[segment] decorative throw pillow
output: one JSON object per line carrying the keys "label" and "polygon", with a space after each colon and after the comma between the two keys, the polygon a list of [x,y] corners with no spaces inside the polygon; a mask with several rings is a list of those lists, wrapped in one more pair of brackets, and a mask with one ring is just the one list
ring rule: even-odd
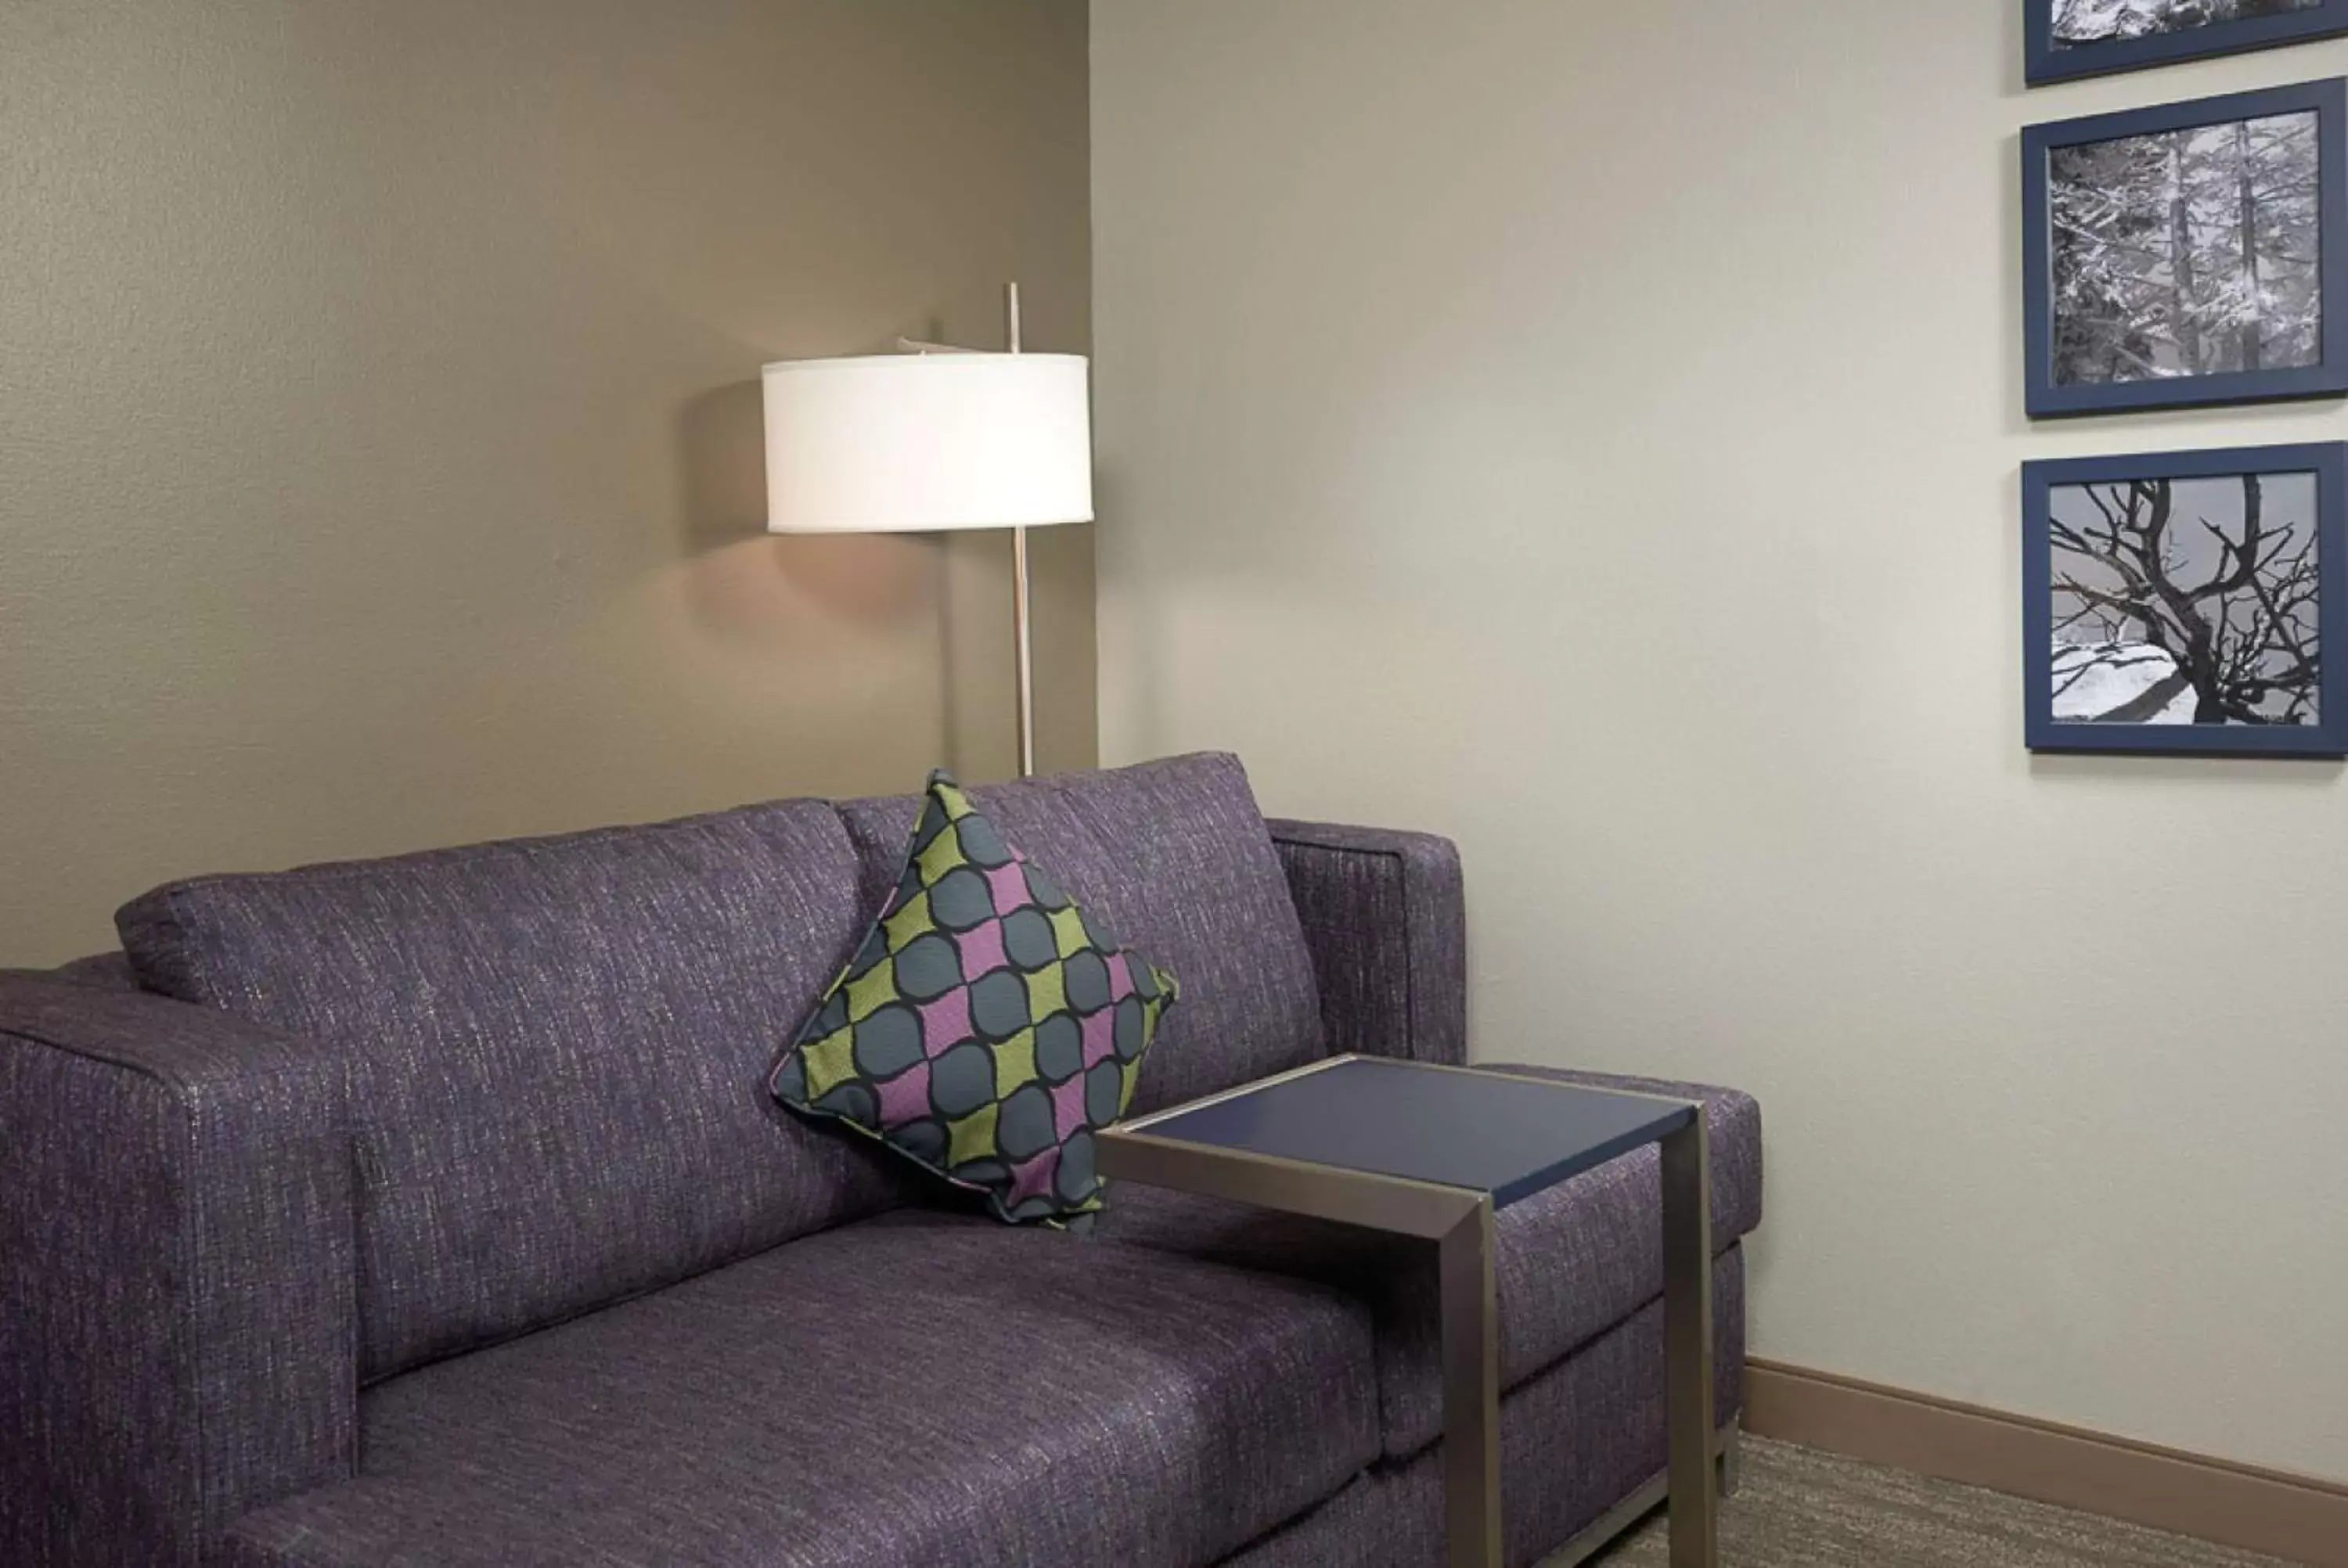
{"label": "decorative throw pillow", "polygon": [[932,775],[899,883],[852,959],[774,1070],[769,1087],[786,1106],[863,1132],[954,1184],[983,1194],[1004,1221],[1060,1221],[1100,1208],[1103,1184],[1095,1169],[1092,1133],[1117,1121],[1132,1096],[1145,1052],[1178,988],[1173,978],[1120,949],[1097,918],[1078,909],[1041,868],[1026,862],[942,769]]}

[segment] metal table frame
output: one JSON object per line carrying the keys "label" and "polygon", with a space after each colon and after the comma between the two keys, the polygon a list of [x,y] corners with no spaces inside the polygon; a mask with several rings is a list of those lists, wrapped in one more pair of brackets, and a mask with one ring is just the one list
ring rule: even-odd
{"label": "metal table frame", "polygon": [[[1153,1135],[1149,1128],[1183,1113],[1352,1061],[1393,1059],[1338,1056],[1129,1122],[1097,1135],[1097,1167],[1105,1177],[1172,1188],[1433,1241],[1437,1245],[1444,1389],[1444,1471],[1449,1568],[1498,1568],[1502,1562],[1498,1419],[1500,1400],[1493,1197],[1486,1192]],[[1714,1363],[1709,1152],[1704,1109],[1691,1102],[1611,1090],[1592,1091],[1694,1107],[1688,1122],[1660,1138],[1662,1170],[1671,1568],[1716,1568],[1717,1507],[1714,1465]],[[1563,1088],[1557,1081],[1445,1064],[1402,1062],[1423,1071],[1472,1072]]]}

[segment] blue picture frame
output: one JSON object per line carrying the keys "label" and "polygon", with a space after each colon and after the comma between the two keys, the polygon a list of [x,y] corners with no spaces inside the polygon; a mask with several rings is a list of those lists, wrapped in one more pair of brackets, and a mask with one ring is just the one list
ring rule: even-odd
{"label": "blue picture frame", "polygon": [[[2022,468],[2024,711],[2026,744],[2032,752],[2320,758],[2348,757],[2348,443],[2315,443],[2026,462]],[[2186,480],[2307,474],[2315,477],[2316,719],[2314,724],[2157,724],[2054,718],[2054,494],[2065,487],[2157,480]]]}
{"label": "blue picture frame", "polygon": [[2054,36],[2054,0],[2025,0],[2025,82],[2032,87],[2348,35],[2348,0],[2326,0],[2302,12],[2219,23],[2138,38],[2056,47]]}
{"label": "blue picture frame", "polygon": [[[2334,396],[2348,392],[2348,78],[2330,79],[2032,126],[2022,131],[2025,367],[2025,410],[2031,418]],[[2061,149],[2311,111],[2317,116],[2321,327],[2321,357],[2315,365],[2103,383],[2058,383],[2054,369],[2055,291],[2049,206],[2049,158]]]}

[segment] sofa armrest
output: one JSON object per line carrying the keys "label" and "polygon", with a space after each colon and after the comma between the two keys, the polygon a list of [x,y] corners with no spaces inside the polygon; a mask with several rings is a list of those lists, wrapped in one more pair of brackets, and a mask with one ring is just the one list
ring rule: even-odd
{"label": "sofa armrest", "polygon": [[355,1310],[352,1150],[340,1062],[225,1014],[152,997],[0,970],[0,1560],[14,1564],[108,1563],[196,1564],[209,1558],[223,1528],[252,1507],[354,1472],[356,1442]]}
{"label": "sofa armrest", "polygon": [[1458,854],[1450,840],[1428,835],[1277,820],[1269,823],[1315,968],[1323,1020],[1330,1050],[1457,1064],[1467,1058],[1464,892]]}

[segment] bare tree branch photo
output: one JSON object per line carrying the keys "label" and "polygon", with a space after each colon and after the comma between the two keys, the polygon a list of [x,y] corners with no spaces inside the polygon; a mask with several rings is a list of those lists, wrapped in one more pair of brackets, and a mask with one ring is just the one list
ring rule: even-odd
{"label": "bare tree branch photo", "polygon": [[2053,290],[2053,380],[2062,386],[2308,367],[2322,363],[2322,282],[2319,116],[2309,111],[2057,148],[2048,157],[2047,201]]}
{"label": "bare tree branch photo", "polygon": [[2113,724],[2312,725],[2321,720],[2317,483],[2312,474],[2280,473],[2217,479],[2154,479],[2057,487],[2049,499],[2054,712],[2059,721]]}

